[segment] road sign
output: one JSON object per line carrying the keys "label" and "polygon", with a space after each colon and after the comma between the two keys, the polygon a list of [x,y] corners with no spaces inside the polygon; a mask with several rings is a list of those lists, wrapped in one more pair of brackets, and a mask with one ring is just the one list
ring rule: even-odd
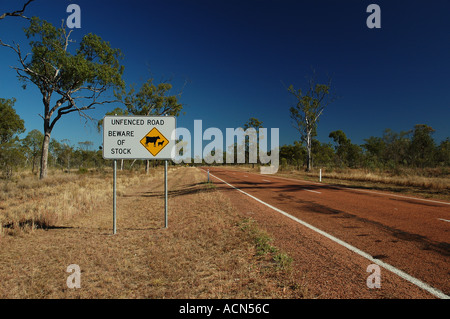
{"label": "road sign", "polygon": [[113,234],[116,234],[116,182],[117,160],[122,159],[165,160],[164,174],[165,178],[165,228],[168,228],[168,195],[167,172],[167,160],[172,159],[175,155],[175,140],[176,118],[167,116],[152,117],[142,116],[105,116],[103,120],[103,158],[114,160],[113,173]]}
{"label": "road sign", "polygon": [[153,156],[157,156],[157,154],[161,152],[161,150],[169,144],[169,141],[165,137],[157,128],[153,128],[148,134],[141,139],[141,143]]}
{"label": "road sign", "polygon": [[106,159],[142,159],[146,160],[159,159],[173,159],[175,144],[175,140],[176,118],[171,116],[160,116],[156,117],[138,116],[105,116],[103,122],[103,157]]}

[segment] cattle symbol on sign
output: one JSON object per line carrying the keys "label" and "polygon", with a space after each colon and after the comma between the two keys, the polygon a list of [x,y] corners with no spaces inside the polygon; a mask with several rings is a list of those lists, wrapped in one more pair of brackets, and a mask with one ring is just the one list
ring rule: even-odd
{"label": "cattle symbol on sign", "polygon": [[155,128],[153,128],[150,132],[145,135],[140,141],[141,144],[154,156],[156,156],[165,146],[169,144],[169,141]]}

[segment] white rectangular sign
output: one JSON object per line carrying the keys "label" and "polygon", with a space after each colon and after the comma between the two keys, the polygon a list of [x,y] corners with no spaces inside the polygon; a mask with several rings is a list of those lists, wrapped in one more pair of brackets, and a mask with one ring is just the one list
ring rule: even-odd
{"label": "white rectangular sign", "polygon": [[108,159],[143,159],[147,160],[154,159],[173,159],[175,143],[176,118],[172,116],[105,116],[103,120],[103,158]]}

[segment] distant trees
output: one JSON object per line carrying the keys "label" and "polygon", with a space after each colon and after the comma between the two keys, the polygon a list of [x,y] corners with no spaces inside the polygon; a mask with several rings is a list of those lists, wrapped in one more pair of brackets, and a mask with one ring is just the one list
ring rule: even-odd
{"label": "distant trees", "polygon": [[326,163],[330,163],[333,162],[335,154],[334,151],[333,147],[331,143],[322,143],[315,139],[313,139],[312,144],[312,152],[313,162],[315,166],[323,166],[328,164]]}
{"label": "distant trees", "polygon": [[424,124],[415,125],[413,135],[409,146],[410,164],[413,166],[422,168],[432,166],[435,161],[437,151],[434,140],[431,135],[434,133],[434,129]]}
{"label": "distant trees", "polygon": [[336,145],[335,147],[337,160],[340,166],[356,167],[360,166],[362,155],[362,150],[360,146],[351,143],[351,140],[346,137],[345,133],[341,130],[330,132],[329,137],[333,139]]}
{"label": "distant trees", "polygon": [[24,122],[17,114],[13,106],[17,100],[15,98],[9,99],[0,98],[0,115],[1,113],[0,122],[0,144],[4,144],[10,142],[13,136],[24,132],[25,130]]}
{"label": "distant trees", "polygon": [[361,147],[366,150],[365,156],[366,154],[366,164],[371,165],[369,166],[374,166],[378,163],[381,163],[385,158],[385,153],[387,146],[383,138],[379,137],[373,137],[373,136],[367,139],[364,139],[365,143]]}
{"label": "distant trees", "polygon": [[0,166],[5,176],[10,177],[12,174],[12,170],[23,157],[23,155],[17,135],[25,131],[24,122],[17,114],[13,107],[16,100],[14,98],[8,99],[0,98],[0,115],[1,113],[0,122]]}
{"label": "distant trees", "polygon": [[31,164],[33,173],[35,172],[35,168],[39,165],[38,161],[40,157],[42,148],[42,144],[44,139],[44,135],[38,130],[34,129],[35,130],[30,131],[27,135],[21,142],[24,148],[25,155]]}
{"label": "distant trees", "polygon": [[336,130],[338,131],[334,131],[329,134],[329,138],[332,138],[335,143],[335,151],[337,160],[340,166],[347,163],[346,157],[347,155],[347,147],[350,142],[347,138],[345,134],[342,130]]}
{"label": "distant trees", "polygon": [[448,137],[447,136],[446,140],[442,141],[435,151],[437,151],[436,158],[436,163],[441,166],[450,166],[450,138]]}
{"label": "distant trees", "polygon": [[301,142],[295,141],[293,145],[284,145],[280,147],[279,155],[281,160],[282,166],[284,166],[287,164],[292,165],[298,169],[299,169],[304,165],[306,157],[306,149],[302,144]]}
{"label": "distant trees", "polygon": [[[19,66],[14,68],[25,87],[27,83],[32,83],[41,91],[44,111],[41,116],[44,123],[44,140],[42,145],[40,179],[47,177],[47,167],[50,139],[53,128],[62,116],[75,112],[86,119],[90,119],[86,112],[97,105],[114,102],[110,100],[101,100],[101,96],[109,89],[124,86],[122,78],[123,68],[119,63],[121,56],[120,50],[111,48],[109,43],[102,40],[99,36],[92,34],[84,35],[74,55],[68,50],[69,44],[73,42],[70,38],[71,31],[67,32],[64,27],[56,28],[49,22],[33,17],[30,21],[30,26],[25,29],[25,34],[30,41],[31,51],[31,60],[27,59],[28,55],[23,55],[20,46],[5,44],[0,39],[0,45],[10,48],[16,53],[19,61]],[[53,99],[54,95],[58,96]]]}
{"label": "distant trees", "polygon": [[52,156],[53,162],[52,160],[54,166],[63,170],[65,169],[70,170],[73,165],[74,161],[75,153],[75,147],[71,144],[69,140],[65,139],[61,140],[60,142],[54,139],[50,144],[50,155]]}
{"label": "distant trees", "polygon": [[393,131],[390,129],[386,129],[383,134],[383,140],[386,146],[383,157],[382,164],[389,167],[395,167],[399,165],[409,165],[408,159],[409,159],[408,151],[410,144],[410,140],[409,136],[411,133],[411,131],[402,131],[398,133]]}
{"label": "distant trees", "polygon": [[367,156],[371,162],[379,166],[394,167],[400,165],[414,167],[432,167],[438,165],[448,165],[450,162],[446,161],[445,148],[445,140],[438,148],[432,136],[434,129],[427,125],[423,124],[416,124],[412,130],[398,133],[394,132],[390,129],[385,130],[382,137],[371,137],[365,140],[366,143],[362,145],[366,152]]}
{"label": "distant trees", "polygon": [[244,132],[251,128],[255,130],[255,135],[256,139],[251,139],[250,136],[246,137],[245,138],[244,146],[245,150],[245,159],[246,163],[250,163],[250,159],[252,159],[252,168],[258,160],[259,148],[258,139],[264,138],[260,133],[258,136],[258,130],[263,127],[263,122],[252,116],[243,126]]}
{"label": "distant trees", "polygon": [[[379,169],[395,169],[401,167],[421,168],[434,167],[450,167],[450,138],[445,139],[441,143],[437,144],[433,138],[434,129],[428,125],[422,124],[416,124],[412,130],[397,133],[390,129],[386,129],[381,137],[374,136],[364,139],[364,143],[360,145],[353,144],[342,130],[337,130],[329,133],[329,138],[333,141],[334,147],[329,143],[321,143],[313,138],[312,142],[312,153],[315,164],[324,167],[339,167]],[[285,145],[280,148],[280,161],[298,167],[298,162],[294,161],[297,158],[303,159],[307,149],[301,143],[296,141],[293,145]],[[300,166],[307,165],[303,161]]]}
{"label": "distant trees", "polygon": [[308,82],[308,87],[304,92],[300,89],[294,89],[293,85],[289,86],[288,91],[296,98],[296,104],[290,108],[290,116],[293,121],[295,127],[300,134],[302,142],[305,143],[307,153],[306,170],[310,171],[312,167],[312,140],[316,133],[319,119],[326,107],[333,102],[334,97],[330,95],[331,81],[329,80],[327,84],[321,84],[317,83],[315,78],[311,77]]}

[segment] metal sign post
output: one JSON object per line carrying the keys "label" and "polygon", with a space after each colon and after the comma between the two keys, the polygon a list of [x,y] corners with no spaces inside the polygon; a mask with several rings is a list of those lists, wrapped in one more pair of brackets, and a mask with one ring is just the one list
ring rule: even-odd
{"label": "metal sign post", "polygon": [[169,161],[165,160],[165,178],[164,176],[165,182],[164,181],[165,189],[165,228],[168,228],[168,181],[167,177],[168,173],[168,162]]}
{"label": "metal sign post", "polygon": [[135,160],[139,159],[144,160],[165,160],[164,176],[165,192],[164,198],[165,204],[164,212],[165,214],[165,228],[168,228],[168,185],[167,180],[168,160],[172,160],[175,154],[176,139],[175,141],[176,119],[174,116],[105,116],[103,120],[103,159],[114,159],[113,174],[113,234],[116,234],[116,199],[117,167],[117,160],[131,159]]}
{"label": "metal sign post", "polygon": [[113,234],[116,234],[116,194],[117,170],[117,160],[114,160],[113,169]]}

